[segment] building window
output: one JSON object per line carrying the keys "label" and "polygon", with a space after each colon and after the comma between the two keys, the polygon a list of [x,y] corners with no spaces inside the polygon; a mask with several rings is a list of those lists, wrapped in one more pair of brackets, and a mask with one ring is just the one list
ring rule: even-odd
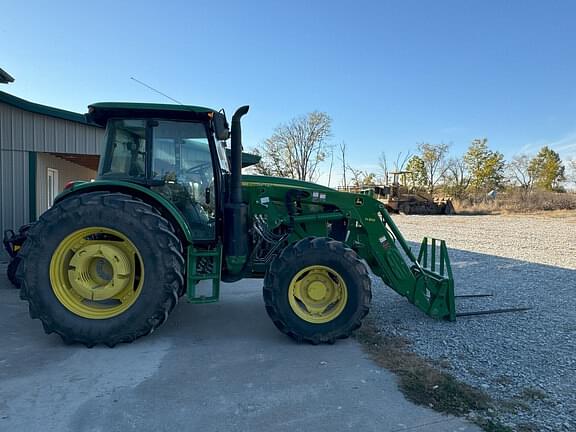
{"label": "building window", "polygon": [[51,207],[53,205],[55,197],[58,195],[59,191],[58,170],[50,168],[47,168],[47,189],[48,207]]}

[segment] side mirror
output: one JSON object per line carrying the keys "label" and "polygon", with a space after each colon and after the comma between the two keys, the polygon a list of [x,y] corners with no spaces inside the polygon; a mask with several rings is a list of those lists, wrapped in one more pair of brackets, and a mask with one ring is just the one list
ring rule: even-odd
{"label": "side mirror", "polygon": [[215,112],[212,121],[213,126],[216,138],[219,141],[226,141],[230,136],[230,132],[226,117],[223,111],[221,112]]}

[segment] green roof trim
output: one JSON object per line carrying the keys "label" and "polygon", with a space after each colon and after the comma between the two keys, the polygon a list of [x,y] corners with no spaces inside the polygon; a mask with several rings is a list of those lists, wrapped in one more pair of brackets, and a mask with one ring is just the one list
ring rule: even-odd
{"label": "green roof trim", "polygon": [[62,119],[96,127],[98,126],[88,121],[85,115],[73,112],[55,108],[31,102],[17,97],[4,92],[0,91],[0,102],[7,104],[25,111]]}
{"label": "green roof trim", "polygon": [[143,110],[162,111],[189,112],[202,113],[217,112],[216,110],[204,107],[188,105],[168,104],[146,103],[120,102],[100,102],[98,103],[90,104],[88,108],[93,108],[99,110]]}

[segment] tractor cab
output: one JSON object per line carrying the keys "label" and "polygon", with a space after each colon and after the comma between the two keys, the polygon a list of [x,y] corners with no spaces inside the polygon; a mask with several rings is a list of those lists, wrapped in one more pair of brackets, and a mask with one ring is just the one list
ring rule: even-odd
{"label": "tractor cab", "polygon": [[194,239],[200,241],[210,241],[215,239],[217,214],[221,211],[222,204],[220,200],[223,178],[230,173],[224,140],[229,136],[225,114],[205,108],[191,106],[169,105],[100,103],[89,106],[89,116],[95,122],[106,127],[103,152],[99,167],[98,180],[126,181],[143,185],[158,193],[176,206],[186,220]]}

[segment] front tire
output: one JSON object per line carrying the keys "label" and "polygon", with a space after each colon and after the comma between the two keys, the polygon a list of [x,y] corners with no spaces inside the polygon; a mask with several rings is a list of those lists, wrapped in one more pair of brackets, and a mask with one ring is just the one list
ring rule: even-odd
{"label": "front tire", "polygon": [[354,251],[341,242],[328,238],[307,238],[286,247],[272,262],[264,280],[264,300],[268,314],[278,329],[299,342],[304,341],[314,344],[323,343],[333,343],[337,339],[347,338],[361,326],[362,320],[368,312],[371,299],[370,279],[365,266]]}
{"label": "front tire", "polygon": [[46,333],[56,332],[67,343],[79,342],[89,347],[99,344],[113,346],[122,342],[130,342],[153,331],[164,322],[176,304],[183,285],[184,263],[181,244],[170,223],[151,206],[128,195],[117,193],[95,192],[71,197],[57,204],[44,213],[28,234],[27,240],[19,254],[21,261],[18,271],[18,278],[21,282],[21,297],[29,302],[30,317],[40,319]]}

